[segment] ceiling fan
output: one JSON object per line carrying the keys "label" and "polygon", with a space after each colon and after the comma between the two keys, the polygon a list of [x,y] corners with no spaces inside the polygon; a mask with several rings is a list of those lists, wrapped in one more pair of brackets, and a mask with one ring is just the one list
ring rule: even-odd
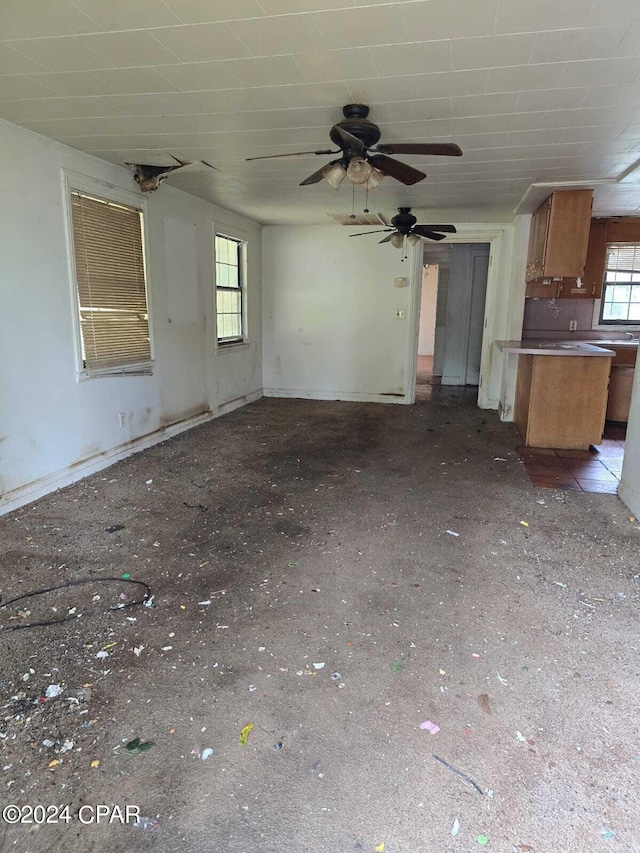
{"label": "ceiling fan", "polygon": [[176,171],[181,170],[185,171],[190,167],[196,169],[204,166],[219,171],[213,166],[205,161],[199,161],[194,163],[180,160],[173,155],[169,155],[172,159],[176,161],[176,165],[160,165],[125,163],[132,170],[134,179],[139,186],[142,192],[152,192],[158,189],[159,185],[171,174]]}
{"label": "ceiling fan", "polygon": [[248,160],[258,160],[278,158],[339,154],[340,156],[302,181],[300,185],[304,186],[320,182],[323,178],[337,190],[346,176],[353,185],[363,184],[368,189],[374,189],[386,175],[406,185],[412,185],[426,178],[425,173],[389,156],[395,154],[412,154],[448,156],[461,156],[462,152],[459,146],[453,143],[400,143],[378,144],[381,136],[380,128],[368,119],[369,107],[362,104],[349,104],[343,107],[344,118],[332,127],[329,134],[333,143],[338,146],[337,150],[322,150],[248,158]]}
{"label": "ceiling fan", "polygon": [[[403,248],[405,240],[412,246],[420,242],[421,237],[436,241],[444,240],[447,233],[457,233],[454,225],[436,225],[418,224],[415,216],[411,214],[411,207],[398,207],[398,213],[391,220],[391,228],[381,229],[349,235],[350,237],[363,236],[367,234],[393,232],[379,242],[382,243],[390,242],[394,247],[399,249]],[[377,214],[384,220],[384,216]]]}

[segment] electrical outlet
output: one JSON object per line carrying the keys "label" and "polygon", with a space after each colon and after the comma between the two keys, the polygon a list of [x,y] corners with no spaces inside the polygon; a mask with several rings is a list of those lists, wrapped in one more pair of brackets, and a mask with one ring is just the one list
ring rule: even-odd
{"label": "electrical outlet", "polygon": [[119,415],[119,428],[124,428],[126,424],[126,416],[125,412],[120,412]]}
{"label": "electrical outlet", "polygon": [[396,309],[395,312],[395,318],[398,319],[405,319],[406,315],[406,310],[404,309]]}
{"label": "electrical outlet", "polygon": [[577,327],[577,322],[575,319],[570,321],[569,330],[572,331],[576,331]]}

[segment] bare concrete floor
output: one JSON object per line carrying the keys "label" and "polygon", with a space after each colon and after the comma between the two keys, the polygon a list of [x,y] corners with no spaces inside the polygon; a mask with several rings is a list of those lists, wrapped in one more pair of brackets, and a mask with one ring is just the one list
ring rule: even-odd
{"label": "bare concrete floor", "polygon": [[[71,823],[0,827],[0,851],[149,851],[201,853],[444,852],[482,849],[523,852],[640,850],[640,719],[637,615],[640,531],[616,496],[535,489],[514,450],[520,441],[513,427],[474,407],[475,393],[443,389],[438,398],[412,407],[264,400],[174,439],[0,520],[2,599],[74,580],[129,575],[150,585],[154,605],[74,618],[87,609],[132,602],[130,585],[116,582],[89,584],[0,609],[4,628],[70,614],[70,623],[2,633],[0,651],[2,804],[70,804]],[[80,823],[78,809],[97,804],[139,804],[142,816],[159,819],[154,828]],[[126,753],[125,744],[136,738],[155,744],[146,751]],[[470,778],[481,791],[434,758],[435,754]],[[255,724],[244,747],[238,739],[246,724]],[[419,726],[429,720],[441,728],[435,735]],[[57,698],[45,698],[52,683],[63,690]]]}

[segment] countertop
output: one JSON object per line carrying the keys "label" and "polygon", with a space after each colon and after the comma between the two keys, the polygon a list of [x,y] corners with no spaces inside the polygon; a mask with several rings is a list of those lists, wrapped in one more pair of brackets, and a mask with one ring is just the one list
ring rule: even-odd
{"label": "countertop", "polygon": [[536,355],[567,356],[605,357],[611,358],[615,356],[615,351],[602,346],[582,341],[525,340],[523,341],[495,341],[496,346],[501,352],[508,353]]}

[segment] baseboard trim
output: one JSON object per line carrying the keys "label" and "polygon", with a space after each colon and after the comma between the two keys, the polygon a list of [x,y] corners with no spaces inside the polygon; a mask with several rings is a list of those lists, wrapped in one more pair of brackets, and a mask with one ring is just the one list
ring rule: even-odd
{"label": "baseboard trim", "polygon": [[622,478],[618,491],[618,496],[636,517],[640,517],[640,491],[639,491],[628,483],[629,482]]}
{"label": "baseboard trim", "polygon": [[125,445],[120,445],[95,455],[16,489],[0,497],[0,515],[7,514],[52,492],[65,487],[102,470],[126,458],[193,428],[201,425],[263,397],[262,389],[219,405],[215,410],[208,410],[199,414],[166,426],[133,440]]}
{"label": "baseboard trim", "polygon": [[264,397],[280,398],[305,399],[324,401],[369,402],[392,404],[405,404],[409,402],[403,393],[393,394],[383,394],[335,391],[337,392],[276,388],[264,388]]}

